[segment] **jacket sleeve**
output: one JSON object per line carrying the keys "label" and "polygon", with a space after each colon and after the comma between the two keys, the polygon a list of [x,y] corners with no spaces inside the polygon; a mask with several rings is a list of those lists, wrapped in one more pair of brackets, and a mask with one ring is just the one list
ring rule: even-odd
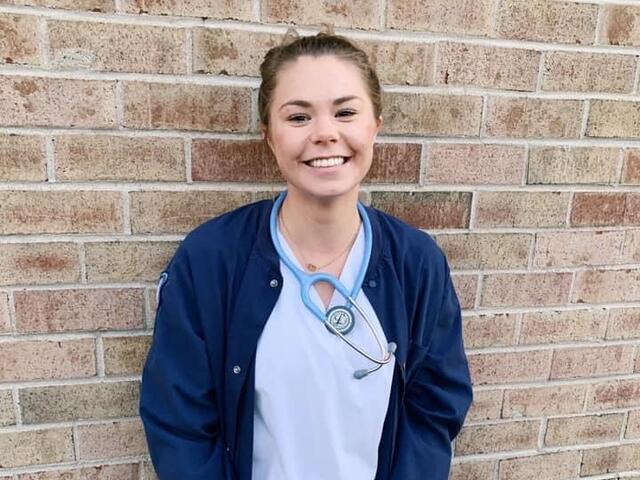
{"label": "jacket sleeve", "polygon": [[224,451],[218,434],[219,426],[219,415],[214,395],[214,384],[209,366],[208,357],[187,254],[181,244],[163,275],[165,282],[159,286],[157,297],[159,301],[152,344],[143,370],[140,400],[140,412],[153,465],[160,480],[213,480],[224,479]]}
{"label": "jacket sleeve", "polygon": [[463,344],[460,306],[450,277],[449,268],[445,259],[443,285],[435,290],[442,293],[439,309],[429,306],[426,300],[433,292],[421,292],[425,304],[418,309],[418,314],[426,316],[425,329],[420,338],[412,340],[408,351],[406,388],[399,422],[392,479],[396,480],[425,477],[431,480],[448,480],[452,454],[451,443],[460,430],[472,400],[471,380]]}

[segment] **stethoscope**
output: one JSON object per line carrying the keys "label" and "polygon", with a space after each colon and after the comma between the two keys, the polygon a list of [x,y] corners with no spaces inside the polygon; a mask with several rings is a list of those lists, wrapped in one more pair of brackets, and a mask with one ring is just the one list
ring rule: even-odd
{"label": "stethoscope", "polygon": [[[276,199],[272,208],[270,216],[270,232],[272,241],[281,260],[294,275],[300,284],[302,302],[325,326],[332,333],[339,337],[358,353],[376,365],[372,368],[355,370],[354,375],[355,379],[361,379],[376,371],[386,364],[390,362],[397,347],[394,342],[389,342],[386,351],[382,340],[366,314],[355,300],[361,288],[368,266],[372,248],[372,236],[371,225],[366,210],[359,201],[357,207],[363,223],[365,244],[364,259],[362,263],[351,292],[334,276],[326,273],[308,274],[297,266],[289,257],[282,247],[277,234],[277,224],[278,214],[287,192],[283,191]],[[375,358],[357,346],[345,336],[352,330],[355,323],[355,317],[351,307],[355,309],[362,317],[375,338],[381,353],[381,359]],[[322,281],[328,283],[342,295],[348,302],[344,305],[334,306],[325,313],[311,300],[309,293],[314,284]]]}

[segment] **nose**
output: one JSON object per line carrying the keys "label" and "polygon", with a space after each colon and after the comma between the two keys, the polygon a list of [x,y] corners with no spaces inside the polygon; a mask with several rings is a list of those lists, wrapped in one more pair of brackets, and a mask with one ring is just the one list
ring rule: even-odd
{"label": "nose", "polygon": [[337,141],[339,137],[337,126],[333,118],[329,118],[325,116],[320,115],[315,118],[314,126],[311,133],[310,138],[313,143],[324,143],[329,142],[333,143]]}

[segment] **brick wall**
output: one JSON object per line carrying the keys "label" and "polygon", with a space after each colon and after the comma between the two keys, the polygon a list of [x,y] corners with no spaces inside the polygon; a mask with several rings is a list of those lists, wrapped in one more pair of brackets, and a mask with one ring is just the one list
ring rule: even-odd
{"label": "brick wall", "polygon": [[384,82],[384,123],[365,195],[372,204],[432,233],[448,255],[464,312],[465,339],[475,385],[475,404],[455,445],[454,480],[640,479],[640,93],[639,89],[640,7],[636,1],[466,0],[305,0],[15,0],[0,3],[0,477],[15,480],[153,480],[140,423],[136,416],[140,371],[153,327],[155,281],[185,232],[212,216],[278,190],[282,182],[257,132],[257,65],[266,50],[280,41],[290,22],[311,34],[318,22],[329,21],[368,50]]}

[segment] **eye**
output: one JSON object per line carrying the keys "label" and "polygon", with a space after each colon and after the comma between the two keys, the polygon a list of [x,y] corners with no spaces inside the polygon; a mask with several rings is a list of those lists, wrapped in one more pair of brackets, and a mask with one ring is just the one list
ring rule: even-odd
{"label": "eye", "polygon": [[287,120],[296,123],[300,123],[308,119],[308,116],[303,114],[296,114],[289,116]]}
{"label": "eye", "polygon": [[344,110],[340,110],[337,114],[337,116],[344,117],[352,116],[356,114],[357,112],[353,110],[346,109]]}

